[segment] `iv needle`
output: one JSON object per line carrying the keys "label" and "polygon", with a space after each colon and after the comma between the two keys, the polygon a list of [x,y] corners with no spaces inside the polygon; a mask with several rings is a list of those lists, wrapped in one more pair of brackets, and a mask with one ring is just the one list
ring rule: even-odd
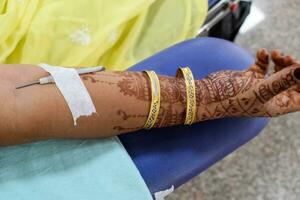
{"label": "iv needle", "polygon": [[41,83],[38,81],[34,81],[29,83],[28,83],[17,86],[16,85],[16,89],[24,88],[25,87],[37,84]]}
{"label": "iv needle", "polygon": [[[51,75],[50,76],[44,77],[39,79],[39,80],[24,84],[17,86],[16,85],[16,89],[18,89],[33,85],[38,84],[42,84],[53,83],[54,81]],[[77,71],[79,75],[84,74],[100,71],[103,71],[105,68],[101,66],[97,67],[89,68],[80,68],[75,70]]]}

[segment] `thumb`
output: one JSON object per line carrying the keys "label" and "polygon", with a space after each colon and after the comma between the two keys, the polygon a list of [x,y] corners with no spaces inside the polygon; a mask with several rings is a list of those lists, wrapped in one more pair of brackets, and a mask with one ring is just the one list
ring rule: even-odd
{"label": "thumb", "polygon": [[275,96],[288,89],[297,84],[300,84],[300,65],[297,64],[290,67],[284,69],[270,76],[266,79],[255,86],[254,91],[254,93],[257,99],[262,103],[264,103],[268,101]]}

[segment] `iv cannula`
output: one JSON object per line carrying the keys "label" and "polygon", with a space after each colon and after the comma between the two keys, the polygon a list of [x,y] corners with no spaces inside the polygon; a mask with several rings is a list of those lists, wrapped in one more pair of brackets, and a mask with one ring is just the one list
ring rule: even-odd
{"label": "iv cannula", "polygon": [[[43,77],[35,81],[28,83],[16,86],[16,89],[18,89],[26,87],[37,84],[43,84],[54,83],[53,77],[50,74],[49,76]],[[100,71],[104,70],[104,67],[100,66],[101,67],[84,68],[76,69],[76,71],[77,71],[79,75],[84,74]]]}

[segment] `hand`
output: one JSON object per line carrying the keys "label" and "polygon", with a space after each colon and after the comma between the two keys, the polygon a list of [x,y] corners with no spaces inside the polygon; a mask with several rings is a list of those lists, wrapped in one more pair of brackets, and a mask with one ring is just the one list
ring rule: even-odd
{"label": "hand", "polygon": [[[266,116],[273,117],[292,112],[300,111],[300,63],[290,56],[284,56],[278,51],[273,51],[271,57],[266,50],[262,49],[257,52],[257,56],[256,63],[247,70],[245,71],[220,71],[212,74],[200,81],[196,82],[198,102],[198,114],[197,116],[199,121],[227,117],[259,117]],[[275,65],[275,72],[266,78],[267,72],[268,74],[270,56]]]}

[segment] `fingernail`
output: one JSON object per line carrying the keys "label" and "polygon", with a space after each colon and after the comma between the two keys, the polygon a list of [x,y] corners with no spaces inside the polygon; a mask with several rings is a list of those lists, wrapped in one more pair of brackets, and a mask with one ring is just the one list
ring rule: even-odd
{"label": "fingernail", "polygon": [[300,80],[300,68],[297,68],[294,72],[294,76],[299,80]]}

